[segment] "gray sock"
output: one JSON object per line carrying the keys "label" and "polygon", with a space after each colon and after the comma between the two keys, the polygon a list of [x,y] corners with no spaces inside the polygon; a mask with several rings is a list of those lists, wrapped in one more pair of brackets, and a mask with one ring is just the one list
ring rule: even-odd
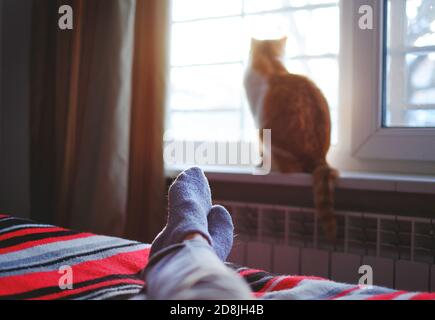
{"label": "gray sock", "polygon": [[233,236],[234,228],[231,216],[227,210],[223,207],[218,205],[212,207],[208,216],[208,229],[213,241],[212,245],[214,250],[219,258],[224,262],[225,262],[229,255],[232,249],[233,243]]}
{"label": "gray sock", "polygon": [[205,237],[212,246],[214,244],[208,230],[207,216],[212,206],[211,201],[211,194],[208,182],[203,172],[200,168],[195,167],[181,173],[170,187],[168,195],[169,200],[167,225],[154,240],[151,247],[150,258],[159,251],[171,245],[180,243],[189,235],[193,233],[198,233]]}

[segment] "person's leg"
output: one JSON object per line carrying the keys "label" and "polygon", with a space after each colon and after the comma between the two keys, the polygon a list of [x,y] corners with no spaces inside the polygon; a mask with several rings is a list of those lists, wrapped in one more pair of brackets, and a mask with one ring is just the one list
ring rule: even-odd
{"label": "person's leg", "polygon": [[149,299],[167,300],[252,299],[253,295],[247,283],[236,273],[225,266],[222,260],[226,259],[231,249],[233,234],[233,226],[229,213],[221,206],[211,206],[211,199],[210,190],[206,178],[200,169],[196,168],[187,171],[179,176],[169,190],[169,212],[167,225],[152,244],[149,264],[146,271],[147,295]]}
{"label": "person's leg", "polygon": [[147,274],[147,294],[149,299],[156,300],[247,300],[254,298],[248,285],[238,274],[226,267],[216,255],[208,243],[200,237],[194,239],[185,241],[182,248],[162,258]]}

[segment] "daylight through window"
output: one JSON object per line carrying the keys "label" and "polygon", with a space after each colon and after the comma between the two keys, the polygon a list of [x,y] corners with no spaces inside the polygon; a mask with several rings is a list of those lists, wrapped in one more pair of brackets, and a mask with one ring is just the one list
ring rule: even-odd
{"label": "daylight through window", "polygon": [[255,126],[246,100],[243,85],[243,77],[248,58],[251,38],[276,38],[284,35],[288,37],[286,64],[290,72],[303,74],[312,78],[323,91],[329,101],[333,123],[333,142],[337,141],[336,125],[337,121],[339,69],[338,65],[340,8],[337,0],[172,0],[170,59],[170,84],[167,111],[166,139],[193,141],[253,141],[258,138],[254,133]]}

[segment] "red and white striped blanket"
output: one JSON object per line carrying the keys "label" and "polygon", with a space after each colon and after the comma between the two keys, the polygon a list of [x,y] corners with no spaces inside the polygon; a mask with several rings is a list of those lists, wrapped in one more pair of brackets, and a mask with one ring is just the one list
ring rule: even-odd
{"label": "red and white striped blanket", "polygon": [[[42,300],[61,299],[123,299],[139,293],[144,285],[140,275],[148,260],[150,245],[123,239],[78,232],[0,214],[0,299],[38,299]],[[314,277],[290,276],[278,276],[259,270],[250,269],[229,264],[249,283],[255,295],[262,299],[307,300],[362,299],[384,300],[397,299],[435,299],[435,294],[423,293],[411,293],[376,287],[369,289],[353,285],[342,284]],[[72,289],[61,289],[59,282],[63,274],[60,270],[62,266],[70,266],[72,271]]]}

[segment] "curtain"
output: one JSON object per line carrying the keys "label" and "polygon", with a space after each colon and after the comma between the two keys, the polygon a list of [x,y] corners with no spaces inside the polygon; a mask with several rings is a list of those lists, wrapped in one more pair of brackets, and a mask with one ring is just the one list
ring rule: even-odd
{"label": "curtain", "polygon": [[135,49],[133,68],[133,86],[132,107],[130,169],[129,180],[128,215],[126,230],[127,237],[143,241],[150,242],[163,226],[165,216],[163,198],[165,187],[163,176],[163,130],[164,108],[167,67],[167,52],[168,16],[169,7],[168,0],[138,0],[136,10]]}
{"label": "curtain", "polygon": [[[165,56],[157,57],[145,51],[146,58],[157,58],[154,62],[145,61],[141,55],[145,49],[142,38],[147,39],[147,34],[142,32],[151,32],[141,19],[140,10],[160,2],[159,7],[166,11],[166,0],[75,0],[61,1],[35,0],[33,9],[31,89],[31,214],[33,219],[80,230],[119,236],[126,235],[134,239],[153,238],[155,232],[148,223],[156,223],[163,214],[163,187],[163,172],[161,160],[163,105],[163,86],[151,83],[153,78],[163,81],[159,76],[164,64]],[[57,29],[59,7],[66,4],[74,9],[74,30],[63,30]],[[161,37],[156,37],[147,45],[158,53]],[[156,74],[142,75],[142,71]],[[153,68],[146,67],[153,62]]]}

